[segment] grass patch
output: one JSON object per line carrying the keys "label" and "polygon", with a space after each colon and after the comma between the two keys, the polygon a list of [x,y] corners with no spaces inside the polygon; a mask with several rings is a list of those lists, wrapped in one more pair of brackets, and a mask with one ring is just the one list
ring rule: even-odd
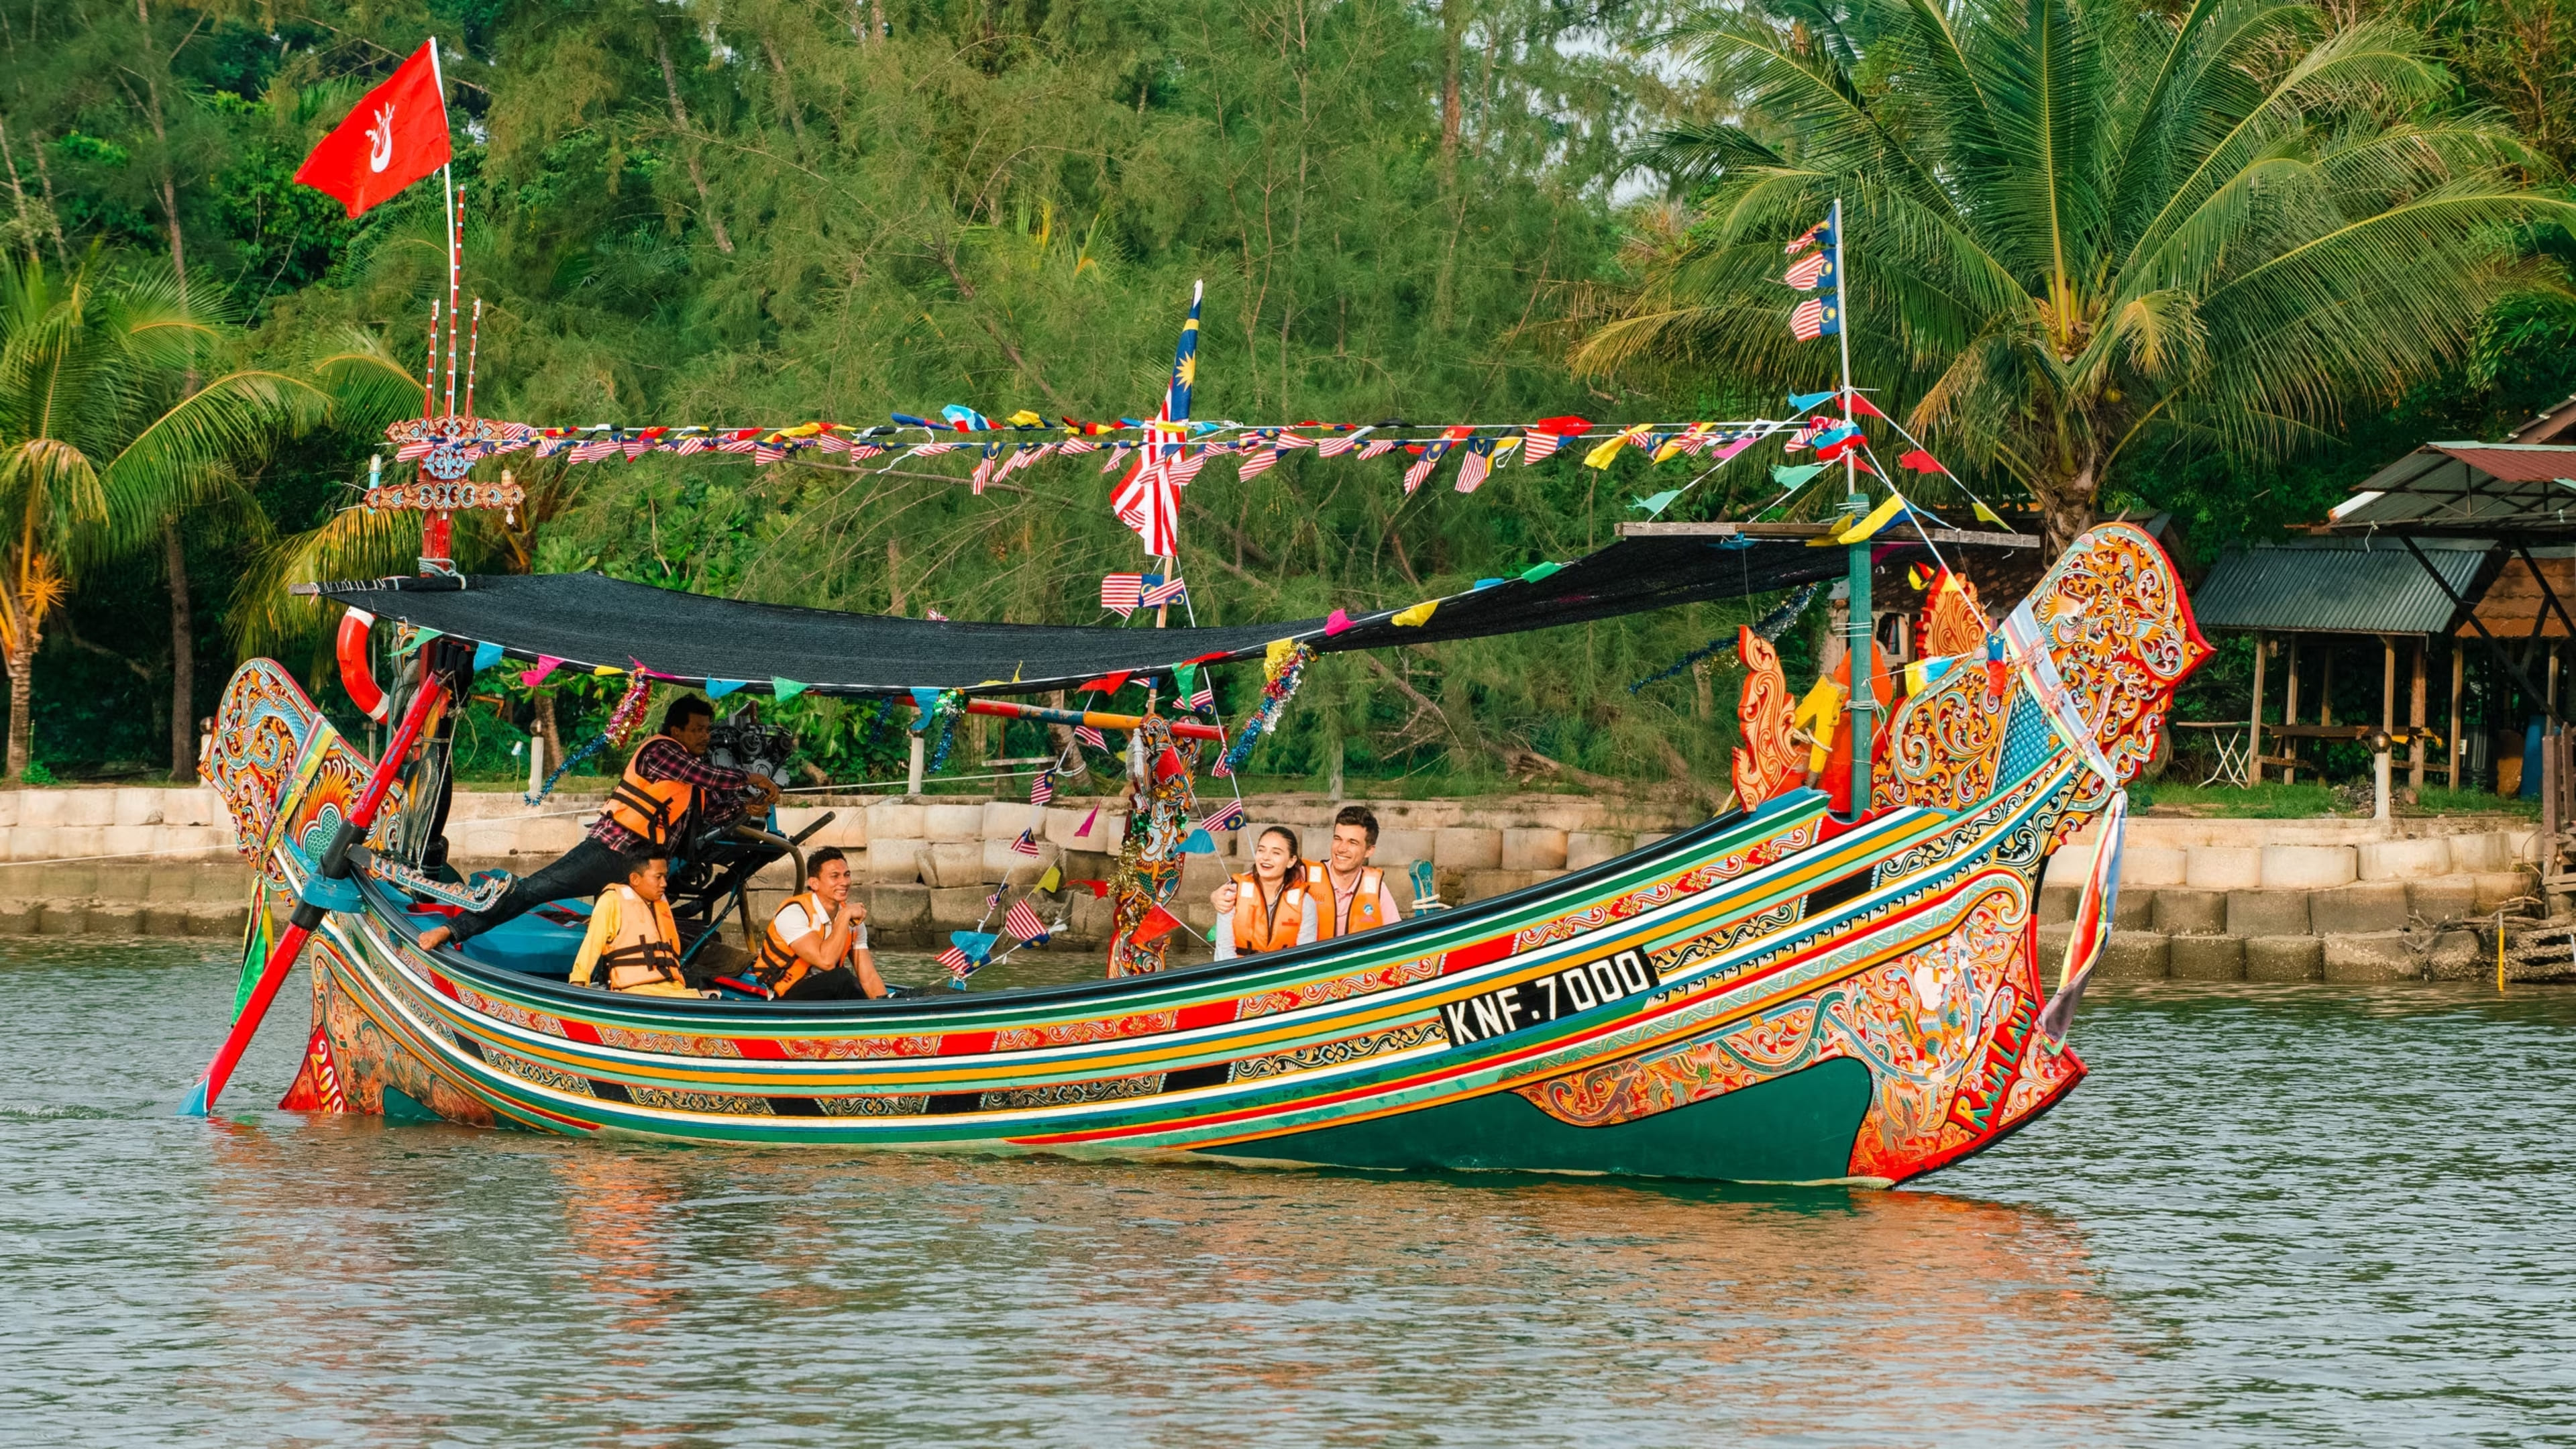
{"label": "grass patch", "polygon": [[[2142,813],[2240,819],[2365,818],[2371,813],[2371,797],[2367,787],[2309,783],[2291,784],[2268,783],[2249,788],[2142,782],[2131,785],[2132,806]],[[2538,802],[2500,797],[2480,791],[2426,788],[2412,807],[2401,800],[2395,807],[2397,815],[2415,817],[2460,814],[2505,814],[2536,819]]]}

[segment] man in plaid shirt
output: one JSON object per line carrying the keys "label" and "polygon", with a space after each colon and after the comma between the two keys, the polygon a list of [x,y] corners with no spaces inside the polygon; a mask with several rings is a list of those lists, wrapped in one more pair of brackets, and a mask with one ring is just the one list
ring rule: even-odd
{"label": "man in plaid shirt", "polygon": [[[460,944],[543,903],[568,898],[589,899],[625,878],[632,857],[653,853],[673,855],[696,829],[730,820],[755,798],[765,808],[780,798],[777,785],[765,776],[711,764],[705,758],[712,730],[713,708],[702,698],[684,695],[667,706],[662,732],[645,742],[631,759],[610,804],[589,829],[588,836],[563,857],[516,883],[487,912],[461,912],[451,924],[424,931],[419,942],[428,949]],[[636,806],[652,807],[658,797],[674,794],[673,785],[690,787],[691,801],[682,818],[659,820]]]}

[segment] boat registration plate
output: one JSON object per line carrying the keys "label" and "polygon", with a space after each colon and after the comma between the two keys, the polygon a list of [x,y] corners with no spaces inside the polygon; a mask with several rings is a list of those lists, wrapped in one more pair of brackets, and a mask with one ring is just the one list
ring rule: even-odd
{"label": "boat registration plate", "polygon": [[1641,950],[1631,949],[1442,1006],[1443,1019],[1453,1046],[1479,1043],[1546,1024],[1557,1019],[1653,990],[1659,983],[1653,965]]}

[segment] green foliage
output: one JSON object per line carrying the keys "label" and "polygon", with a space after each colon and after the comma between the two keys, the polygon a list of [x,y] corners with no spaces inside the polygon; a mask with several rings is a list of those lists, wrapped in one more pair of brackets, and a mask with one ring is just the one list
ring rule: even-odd
{"label": "green foliage", "polygon": [[1745,123],[1668,131],[1644,156],[1678,183],[1705,186],[1693,227],[1651,258],[1634,298],[1586,342],[1580,360],[1604,372],[1712,372],[1793,387],[1828,386],[1834,350],[1790,338],[1779,245],[1844,200],[1855,372],[1907,404],[1909,425],[2037,502],[2050,538],[2061,543],[2088,522],[2104,482],[2190,456],[2269,460],[2312,445],[2469,357],[2490,306],[2540,278],[2516,262],[2518,226],[2568,224],[2576,205],[2526,182],[2545,163],[2489,117],[2442,114],[2450,84],[2421,35],[2385,20],[2338,24],[2304,6],[2204,0],[2170,21],[2124,0],[1980,0],[1950,8],[1912,0],[1853,0],[1849,5],[1723,12],[1686,30],[1696,57],[1749,104]]}

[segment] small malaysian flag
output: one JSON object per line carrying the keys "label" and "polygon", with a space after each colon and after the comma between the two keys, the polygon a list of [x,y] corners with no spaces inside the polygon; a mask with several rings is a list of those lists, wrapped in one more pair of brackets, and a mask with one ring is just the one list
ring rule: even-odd
{"label": "small malaysian flag", "polygon": [[1409,467],[1404,475],[1404,489],[1407,494],[1415,492],[1434,470],[1452,446],[1447,440],[1441,440],[1424,445],[1422,456]]}
{"label": "small malaysian flag", "polygon": [[632,439],[623,443],[623,453],[626,460],[632,462],[646,452],[653,451],[656,445],[652,439]]}
{"label": "small malaysian flag", "polygon": [[[1013,852],[1034,857],[1042,853],[1041,848],[1033,839],[1033,830],[1025,830],[1013,841],[1010,848]],[[997,892],[994,900],[999,900]]]}
{"label": "small malaysian flag", "polygon": [[1054,777],[1052,770],[1041,770],[1034,779],[1031,786],[1030,799],[1033,806],[1044,806],[1051,802],[1055,792]]}
{"label": "small malaysian flag", "polygon": [[1121,441],[1112,445],[1100,471],[1104,475],[1116,470],[1126,458],[1129,451],[1137,445],[1128,441]]}
{"label": "small malaysian flag", "polygon": [[1280,457],[1280,450],[1275,446],[1255,450],[1244,456],[1239,468],[1239,479],[1246,480],[1256,478],[1276,465]]}
{"label": "small malaysian flag", "polygon": [[1074,728],[1073,732],[1078,741],[1091,747],[1106,752],[1108,748],[1104,735],[1099,729],[1086,725],[1079,725]]}
{"label": "small malaysian flag", "polygon": [[1183,703],[1186,708],[1196,711],[1213,711],[1216,702],[1211,679],[1203,671],[1198,677],[1195,686]]}
{"label": "small malaysian flag", "polygon": [[396,448],[395,457],[396,462],[413,461],[427,455],[434,445],[426,441],[404,442]]}
{"label": "small malaysian flag", "polygon": [[1005,930],[1026,944],[1038,944],[1048,939],[1050,933],[1027,898],[1023,897],[1010,908],[1003,922]]}
{"label": "small malaysian flag", "polygon": [[914,446],[912,456],[919,458],[937,457],[966,445],[948,442],[933,442]]}
{"label": "small malaysian flag", "polygon": [[1183,600],[1186,596],[1186,583],[1178,575],[1166,581],[1158,579],[1143,590],[1139,600],[1142,607],[1156,607]]}
{"label": "small malaysian flag", "polygon": [[939,963],[955,977],[961,980],[975,971],[977,964],[968,957],[962,949],[953,944],[938,956]]}
{"label": "small malaysian flag", "polygon": [[1552,457],[1563,441],[1558,434],[1533,430],[1524,434],[1522,449],[1525,465],[1533,465]]}
{"label": "small malaysian flag", "polygon": [[573,449],[570,459],[575,462],[592,462],[618,454],[622,445],[615,439],[601,439],[581,444]]}
{"label": "small malaysian flag", "polygon": [[758,445],[754,440],[758,429],[741,429],[723,436],[716,445],[719,451],[731,453],[752,453]]}
{"label": "small malaysian flag", "polygon": [[1077,456],[1101,450],[1102,444],[1086,439],[1068,439],[1055,445],[1056,451],[1062,456]]}
{"label": "small malaysian flag", "polygon": [[1188,449],[1182,451],[1182,455],[1165,465],[1165,471],[1178,485],[1185,486],[1194,478],[1206,462],[1207,455],[1204,450]]}
{"label": "small malaysian flag", "polygon": [[693,433],[680,439],[674,450],[680,456],[689,456],[702,452],[709,446],[710,440],[702,434]]}
{"label": "small malaysian flag", "polygon": [[1812,341],[1822,336],[1840,332],[1838,314],[1833,305],[1820,298],[1809,298],[1793,311],[1790,321],[1793,335],[1797,340]]}
{"label": "small malaysian flag", "polygon": [[1337,457],[1351,449],[1362,441],[1362,436],[1359,432],[1325,439],[1316,444],[1318,456],[1328,458]]}
{"label": "small malaysian flag", "polygon": [[1101,583],[1100,602],[1102,608],[1117,613],[1122,619],[1130,616],[1141,605],[1145,576],[1138,573],[1112,573],[1104,576]]}
{"label": "small malaysian flag", "polygon": [[782,447],[767,443],[755,443],[752,451],[757,465],[765,465],[777,463],[784,458],[786,450]]}
{"label": "small malaysian flag", "polygon": [[1830,219],[1811,227],[1784,247],[1784,255],[1794,256],[1809,245],[1820,243],[1828,247],[1833,245],[1834,239]]}
{"label": "small malaysian flag", "polygon": [[993,478],[998,454],[993,444],[986,444],[982,457],[970,475],[971,492],[981,497],[987,484]]}
{"label": "small malaysian flag", "polygon": [[879,456],[886,451],[883,446],[872,443],[856,443],[850,445],[847,450],[849,457],[854,461],[862,461]]}
{"label": "small malaysian flag", "polygon": [[1398,441],[1390,438],[1378,438],[1371,440],[1362,447],[1358,455],[1359,460],[1365,461],[1384,456],[1398,447]]}
{"label": "small malaysian flag", "polygon": [[1243,825],[1247,817],[1246,807],[1239,798],[1223,805],[1200,821],[1198,827],[1212,833],[1237,829]]}
{"label": "small malaysian flag", "polygon": [[1466,455],[1461,464],[1454,490],[1460,493],[1473,493],[1486,478],[1492,466],[1493,441],[1482,437],[1469,440],[1466,446]]}
{"label": "small malaysian flag", "polygon": [[814,436],[811,443],[821,451],[830,454],[844,454],[850,451],[852,445],[850,441],[830,432],[824,432]]}
{"label": "small malaysian flag", "polygon": [[1301,447],[1311,447],[1316,446],[1315,440],[1291,433],[1281,433],[1274,439],[1274,446],[1283,450],[1289,450]]}
{"label": "small malaysian flag", "polygon": [[1829,252],[1821,250],[1800,258],[1789,266],[1781,279],[1784,284],[1801,291],[1815,291],[1818,286],[1831,280],[1831,257]]}

